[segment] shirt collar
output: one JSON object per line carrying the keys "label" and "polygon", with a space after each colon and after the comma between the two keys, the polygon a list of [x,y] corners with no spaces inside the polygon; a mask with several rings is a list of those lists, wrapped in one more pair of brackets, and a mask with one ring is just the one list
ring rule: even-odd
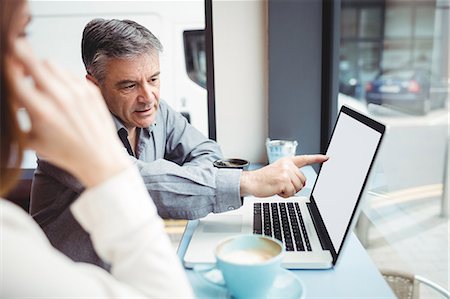
{"label": "shirt collar", "polygon": [[126,131],[126,128],[120,120],[114,115],[112,115],[114,123],[116,127],[116,131],[119,132],[120,130],[120,129],[124,128]]}
{"label": "shirt collar", "polygon": [[[116,128],[116,131],[119,132],[122,128],[126,130],[128,132],[127,128],[123,125],[122,121],[117,117],[115,115],[111,114],[113,118],[114,123]],[[144,131],[149,134],[153,131],[153,129],[156,125],[156,120],[154,123],[147,128],[143,128]]]}

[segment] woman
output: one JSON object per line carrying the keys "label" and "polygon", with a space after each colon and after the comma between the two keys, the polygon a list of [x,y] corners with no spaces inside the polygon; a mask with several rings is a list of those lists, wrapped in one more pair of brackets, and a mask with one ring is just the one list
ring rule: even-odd
{"label": "woman", "polygon": [[[163,230],[163,225],[137,171],[128,159],[115,133],[113,124],[99,91],[91,84],[72,77],[55,65],[37,60],[27,45],[24,30],[30,18],[27,3],[23,0],[0,0],[1,6],[1,116],[0,121],[1,139],[0,191],[3,196],[15,184],[24,146],[30,147],[53,163],[69,171],[84,183],[86,190],[71,208],[75,217],[90,235],[99,256],[112,265],[111,274],[92,265],[76,263],[54,250],[39,227],[19,208],[5,200],[0,200],[1,222],[1,270],[0,298],[29,297],[52,297],[56,298],[73,297],[153,297],[193,297],[192,292],[182,268]],[[15,113],[20,106],[27,110],[31,121],[31,129],[25,133],[20,130]]]}

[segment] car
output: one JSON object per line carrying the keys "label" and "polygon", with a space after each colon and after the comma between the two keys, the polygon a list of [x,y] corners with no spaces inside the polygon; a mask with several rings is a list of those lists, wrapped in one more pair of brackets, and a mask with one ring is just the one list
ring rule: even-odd
{"label": "car", "polygon": [[401,69],[386,70],[378,74],[374,80],[368,82],[365,89],[366,95],[366,100],[367,104],[372,104],[381,105],[409,113],[418,114],[426,114],[432,109],[444,107],[447,99],[447,88],[441,86],[440,81],[433,78],[428,70],[417,68],[399,68]]}
{"label": "car", "polygon": [[341,61],[339,65],[339,92],[354,98],[360,98],[362,89],[360,81],[357,76],[355,71],[350,65],[347,61]]}

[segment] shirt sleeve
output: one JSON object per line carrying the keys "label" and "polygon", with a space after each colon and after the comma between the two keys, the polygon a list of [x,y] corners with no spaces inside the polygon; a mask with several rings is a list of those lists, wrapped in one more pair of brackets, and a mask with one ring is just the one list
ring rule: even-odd
{"label": "shirt sleeve", "polygon": [[0,292],[2,298],[36,297],[45,298],[180,298],[194,297],[192,291],[180,262],[163,230],[163,225],[137,171],[133,167],[102,184],[86,191],[71,207],[76,218],[90,234],[94,245],[99,255],[112,264],[111,274],[98,267],[83,263],[75,263],[52,247],[36,224],[26,217],[22,211],[15,211],[11,214],[2,209],[2,258],[1,272],[7,275],[1,275]]}
{"label": "shirt sleeve", "polygon": [[165,102],[161,101],[156,125],[161,127],[154,130],[155,143],[164,144],[164,159],[148,162],[133,158],[158,209],[158,214],[165,218],[196,219],[205,216],[211,212],[218,213],[239,208],[241,204],[240,193],[240,182],[241,170],[231,169],[217,169],[212,165],[215,160],[223,158],[219,145],[206,137],[194,127],[188,123],[182,115],[171,108]]}
{"label": "shirt sleeve", "polygon": [[241,204],[239,185],[241,170],[229,169],[218,169],[211,166],[180,166],[170,161],[162,159],[149,163],[138,160],[134,160],[139,170],[147,188],[153,199],[158,210],[158,214],[163,218],[186,219],[198,219],[212,212],[217,213],[223,212],[239,208]]}

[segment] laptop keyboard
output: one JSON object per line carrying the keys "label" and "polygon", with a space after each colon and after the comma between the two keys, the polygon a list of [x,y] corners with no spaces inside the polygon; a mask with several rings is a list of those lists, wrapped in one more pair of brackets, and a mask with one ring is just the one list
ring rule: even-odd
{"label": "laptop keyboard", "polygon": [[300,207],[298,203],[272,202],[274,203],[254,203],[254,213],[253,222],[254,233],[273,237],[284,243],[287,251],[312,251],[311,246],[301,212]]}

